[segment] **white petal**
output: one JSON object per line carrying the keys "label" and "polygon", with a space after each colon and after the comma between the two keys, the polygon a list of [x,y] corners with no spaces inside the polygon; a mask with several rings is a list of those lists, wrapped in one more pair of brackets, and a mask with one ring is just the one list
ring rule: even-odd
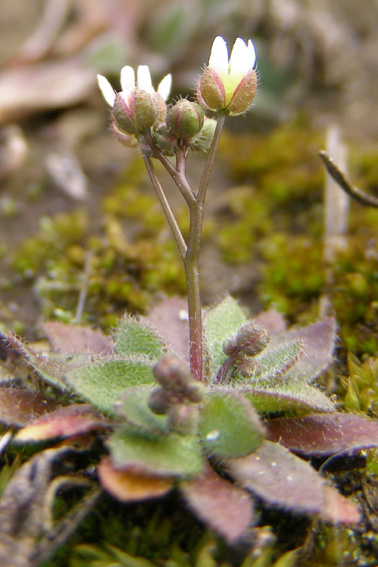
{"label": "white petal", "polygon": [[162,80],[159,84],[158,87],[157,92],[160,94],[165,102],[168,98],[171,90],[172,80],[172,75],[168,73]]}
{"label": "white petal", "polygon": [[113,107],[115,101],[116,95],[116,94],[113,88],[107,79],[103,76],[99,74],[97,76],[98,85],[101,91],[106,102],[112,107]]}
{"label": "white petal", "polygon": [[256,60],[256,54],[254,46],[251,39],[249,39],[248,42],[247,48],[248,52],[248,56],[250,63],[250,68],[253,68],[255,64]]}
{"label": "white petal", "polygon": [[240,38],[237,38],[235,42],[231,53],[230,62],[230,76],[242,78],[247,72],[251,68],[250,64],[248,48],[244,41]]}
{"label": "white petal", "polygon": [[124,66],[121,71],[121,75],[120,79],[122,91],[124,94],[128,94],[131,90],[135,88],[135,74],[134,69],[130,66]]}
{"label": "white petal", "polygon": [[148,66],[146,65],[140,65],[139,67],[138,65],[137,76],[137,84],[138,88],[139,88],[150,94],[154,93],[154,89],[153,89],[150,71]]}
{"label": "white petal", "polygon": [[228,49],[227,44],[221,36],[217,36],[214,41],[212,45],[211,52],[209,60],[209,67],[213,69],[220,75],[224,75],[228,73]]}

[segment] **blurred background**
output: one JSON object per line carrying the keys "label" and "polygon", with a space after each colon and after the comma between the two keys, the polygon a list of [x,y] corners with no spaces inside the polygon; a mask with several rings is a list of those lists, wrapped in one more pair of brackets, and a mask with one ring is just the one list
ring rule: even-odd
{"label": "blurred background", "polygon": [[[257,191],[256,202],[259,207],[259,179],[228,151],[236,135],[239,160],[244,150],[246,160],[255,151],[254,169],[262,171],[268,166],[258,151],[266,144],[265,156],[281,155],[278,163],[298,172],[297,166],[307,169],[307,178],[316,176],[318,196],[309,198],[318,206],[323,173],[316,153],[324,147],[325,133],[330,124],[336,125],[350,146],[367,148],[370,157],[376,151],[378,84],[378,1],[325,0],[0,0],[0,260],[3,265],[0,275],[0,321],[18,331],[31,330],[37,318],[73,319],[75,302],[85,281],[89,287],[86,320],[112,326],[115,316],[124,309],[147,310],[155,293],[183,293],[182,278],[176,255],[150,193],[147,180],[134,150],[122,147],[110,135],[108,110],[96,86],[96,72],[106,75],[115,87],[119,89],[119,71],[123,65],[149,64],[156,85],[167,72],[173,73],[173,97],[191,96],[201,69],[207,61],[214,36],[222,34],[231,46],[236,37],[252,38],[256,47],[259,87],[252,112],[227,122],[222,166],[212,183],[220,188],[225,178],[232,188],[229,198],[219,196],[209,204],[209,221],[205,234],[204,259],[220,257],[215,277],[205,273],[204,300],[213,301],[231,281],[231,291],[249,296],[262,276],[251,268],[252,255],[244,253],[242,238],[229,242],[226,228],[214,248],[205,248],[212,238],[212,224],[227,216],[236,221],[242,213],[228,200],[238,194],[243,204],[245,186]],[[271,228],[262,210],[258,213],[266,224],[247,226],[249,250],[255,237]],[[278,204],[292,206],[288,193],[298,197],[293,178],[287,188],[278,187]],[[307,216],[295,226],[299,233],[308,222]],[[261,307],[269,306],[269,298],[263,296],[258,302]],[[364,187],[375,188],[378,173]],[[232,264],[232,279],[222,260]],[[302,177],[298,183],[307,191]],[[150,250],[152,237],[156,251]],[[193,177],[200,174],[194,166]],[[284,129],[293,124],[294,131]]]}

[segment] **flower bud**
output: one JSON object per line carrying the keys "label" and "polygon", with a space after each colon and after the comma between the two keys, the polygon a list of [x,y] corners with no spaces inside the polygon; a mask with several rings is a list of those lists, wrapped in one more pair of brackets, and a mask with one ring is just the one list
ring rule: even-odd
{"label": "flower bud", "polygon": [[238,350],[248,356],[255,356],[265,349],[269,341],[269,336],[267,331],[255,322],[251,321],[242,326],[237,333],[235,338],[238,348]]}
{"label": "flower bud", "polygon": [[168,424],[170,429],[180,434],[185,435],[197,432],[199,421],[199,411],[197,406],[180,404],[178,404],[171,407],[169,411],[168,418]]}
{"label": "flower bud", "polygon": [[178,138],[186,139],[191,138],[199,133],[202,128],[204,121],[204,112],[201,106],[186,99],[181,99],[167,111],[166,123],[169,131]]}
{"label": "flower bud", "polygon": [[153,390],[150,395],[148,399],[148,406],[151,410],[153,412],[159,415],[165,415],[169,411],[170,405],[169,397],[166,392],[162,388],[158,387]]}
{"label": "flower bud", "polygon": [[205,116],[203,126],[199,133],[190,140],[190,146],[192,150],[201,153],[207,153],[210,149],[213,138],[217,122],[213,119],[209,118]]}
{"label": "flower bud", "polygon": [[187,364],[172,354],[166,354],[157,362],[153,369],[153,373],[155,378],[162,387],[162,388],[168,392],[173,392],[184,395],[187,387],[194,380]]}
{"label": "flower bud", "polygon": [[158,110],[157,105],[153,97],[145,91],[135,87],[126,98],[122,92],[117,94],[115,100],[112,113],[114,121],[118,129],[129,134],[138,134],[146,131],[156,122],[158,115]]}
{"label": "flower bud", "polygon": [[169,131],[167,126],[165,122],[163,122],[154,127],[152,131],[152,136],[156,144],[163,154],[169,156],[173,156],[177,148],[177,138]]}

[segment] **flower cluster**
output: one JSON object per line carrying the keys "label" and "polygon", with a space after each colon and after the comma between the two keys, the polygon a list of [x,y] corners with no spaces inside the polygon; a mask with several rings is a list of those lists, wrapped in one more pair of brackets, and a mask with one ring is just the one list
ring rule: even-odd
{"label": "flower cluster", "polygon": [[172,78],[170,74],[165,76],[155,92],[152,83],[149,67],[141,64],[137,70],[137,78],[132,67],[126,65],[121,71],[121,92],[115,92],[107,79],[98,74],[98,83],[105,99],[112,108],[112,129],[119,140],[127,145],[135,145],[139,142],[146,151],[146,136],[150,135],[157,148],[165,155],[173,155],[179,148],[188,147],[196,151],[205,152],[209,150],[214,133],[216,122],[203,114],[210,112],[234,116],[243,113],[249,109],[255,96],[257,81],[254,68],[256,57],[251,39],[247,44],[239,38],[235,41],[230,58],[225,40],[219,36],[213,42],[209,62],[197,83],[197,102],[181,99],[168,109],[166,102],[170,94]]}

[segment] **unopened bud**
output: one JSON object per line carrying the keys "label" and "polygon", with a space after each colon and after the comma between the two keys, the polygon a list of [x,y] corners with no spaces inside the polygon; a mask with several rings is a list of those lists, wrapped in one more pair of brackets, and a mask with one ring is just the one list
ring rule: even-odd
{"label": "unopened bud", "polygon": [[203,126],[199,133],[194,137],[190,141],[190,146],[192,150],[202,153],[207,153],[210,149],[214,134],[217,122],[214,119],[205,117]]}
{"label": "unopened bud", "polygon": [[166,392],[162,388],[158,387],[153,390],[150,395],[148,399],[148,405],[151,411],[159,415],[164,415],[168,412],[170,405],[169,401],[169,397]]}
{"label": "unopened bud", "polygon": [[235,339],[239,350],[248,356],[255,356],[265,349],[269,341],[269,336],[267,331],[255,322],[251,321],[242,326],[237,333]]}
{"label": "unopened bud", "polygon": [[194,433],[197,431],[199,420],[199,412],[198,407],[192,405],[188,405],[180,404],[171,407],[169,411],[168,423],[171,430],[184,435],[187,434]]}
{"label": "unopened bud", "polygon": [[187,364],[172,354],[166,354],[156,364],[153,369],[153,373],[156,379],[165,390],[184,394],[187,387],[193,380],[190,370]]}
{"label": "unopened bud", "polygon": [[166,123],[169,131],[178,138],[186,139],[191,138],[199,133],[202,128],[204,121],[204,112],[202,107],[198,104],[185,99],[181,99],[172,107],[167,111]]}
{"label": "unopened bud", "polygon": [[166,123],[161,123],[156,127],[152,130],[152,136],[156,144],[162,153],[169,156],[174,155],[175,151],[177,148],[177,139],[168,129]]}
{"label": "unopened bud", "polygon": [[156,121],[158,117],[158,111],[157,104],[153,96],[143,90],[138,88],[133,88],[125,97],[122,92],[117,94],[114,103],[112,113],[115,124],[119,130],[128,134],[136,134],[146,132]]}

